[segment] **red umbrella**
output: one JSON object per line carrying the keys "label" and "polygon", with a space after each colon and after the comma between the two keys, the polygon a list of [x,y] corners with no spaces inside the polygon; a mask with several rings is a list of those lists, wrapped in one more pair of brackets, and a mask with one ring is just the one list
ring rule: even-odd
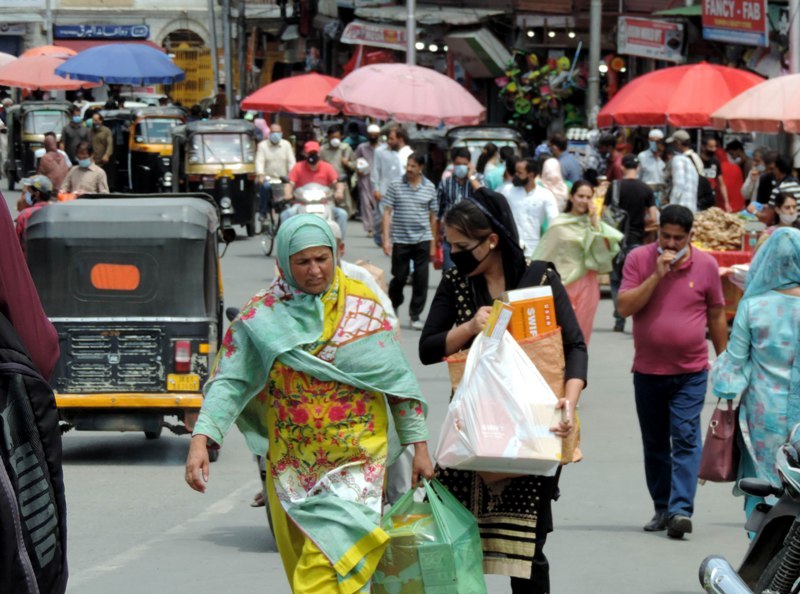
{"label": "red umbrella", "polygon": [[35,47],[24,52],[20,57],[48,56],[69,57],[76,55],[77,52],[69,48],[52,45],[45,45],[41,46]]}
{"label": "red umbrella", "polygon": [[54,70],[65,61],[65,57],[43,56],[20,57],[20,58],[0,67],[0,85],[5,86],[23,88],[33,90],[76,90],[80,88],[97,87],[101,84],[77,80],[69,80],[55,74]]}
{"label": "red umbrella", "polygon": [[325,102],[325,98],[329,93],[340,81],[336,78],[315,73],[311,73],[282,79],[265,86],[244,99],[241,106],[245,110],[249,110],[269,112],[282,112],[301,115],[335,114],[340,111],[332,107]]}
{"label": "red umbrella", "polygon": [[800,73],[772,78],[744,92],[727,103],[712,115],[712,123],[718,128],[728,127],[735,131],[778,133],[782,127],[788,133],[800,133],[800,105],[797,100],[800,89]]}
{"label": "red umbrella", "polygon": [[383,120],[393,119],[398,122],[412,122],[427,126],[450,125],[477,125],[485,118],[486,110],[465,88],[455,81],[429,68],[403,64],[376,64],[359,68],[344,78],[328,97],[329,104],[340,108],[348,115],[367,116]]}
{"label": "red umbrella", "polygon": [[623,126],[662,126],[669,125],[677,127],[700,128],[711,126],[711,114],[735,96],[763,81],[762,77],[743,70],[701,62],[697,64],[671,67],[655,71],[636,78],[621,89],[599,112],[597,122],[599,127],[609,127],[615,124]]}

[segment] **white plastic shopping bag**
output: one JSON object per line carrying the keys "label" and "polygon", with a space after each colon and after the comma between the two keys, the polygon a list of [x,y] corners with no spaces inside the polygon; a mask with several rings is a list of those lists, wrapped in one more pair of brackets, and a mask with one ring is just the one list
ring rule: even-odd
{"label": "white plastic shopping bag", "polygon": [[437,447],[435,458],[441,467],[496,473],[514,473],[528,475],[552,475],[561,461],[562,440],[549,430],[560,421],[560,410],[556,408],[557,398],[527,355],[508,332],[504,332],[496,339],[479,334],[470,349],[463,377],[450,404]]}

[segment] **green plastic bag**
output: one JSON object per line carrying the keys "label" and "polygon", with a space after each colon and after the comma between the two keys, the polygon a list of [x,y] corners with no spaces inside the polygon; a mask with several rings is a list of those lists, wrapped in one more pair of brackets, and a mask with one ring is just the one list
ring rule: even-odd
{"label": "green plastic bag", "polygon": [[483,558],[479,531],[476,519],[440,482],[434,481],[422,481],[428,498],[426,502],[414,502],[414,490],[409,491],[386,513],[382,521],[382,527],[390,536],[389,545],[374,575],[372,590],[374,594],[487,594],[483,572]]}

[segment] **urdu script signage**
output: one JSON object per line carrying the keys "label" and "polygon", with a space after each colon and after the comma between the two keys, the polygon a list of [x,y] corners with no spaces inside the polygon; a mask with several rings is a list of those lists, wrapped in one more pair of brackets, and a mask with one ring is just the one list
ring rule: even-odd
{"label": "urdu script signage", "polygon": [[148,39],[150,35],[150,30],[148,25],[57,25],[53,27],[53,36],[58,39]]}

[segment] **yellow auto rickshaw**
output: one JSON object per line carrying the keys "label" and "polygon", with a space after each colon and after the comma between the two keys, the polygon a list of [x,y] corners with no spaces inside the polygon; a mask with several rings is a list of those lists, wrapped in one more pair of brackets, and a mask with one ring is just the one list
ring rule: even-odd
{"label": "yellow auto rickshaw", "polygon": [[172,188],[171,158],[173,149],[172,130],[186,121],[185,111],[176,107],[154,107],[137,110],[130,131],[128,153],[128,179],[131,192],[138,193],[170,192]]}

